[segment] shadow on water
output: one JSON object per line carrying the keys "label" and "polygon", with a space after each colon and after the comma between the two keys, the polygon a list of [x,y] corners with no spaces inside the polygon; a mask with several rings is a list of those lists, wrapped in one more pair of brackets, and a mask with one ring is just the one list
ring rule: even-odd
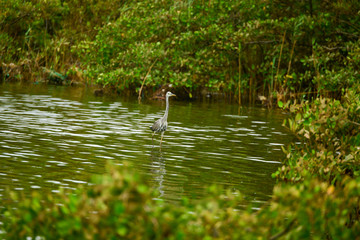
{"label": "shadow on water", "polygon": [[274,182],[270,175],[278,168],[283,157],[281,146],[293,140],[292,136],[285,132],[281,125],[285,115],[279,111],[253,107],[245,107],[217,102],[180,102],[173,99],[170,103],[169,126],[164,136],[161,153],[159,147],[161,135],[156,134],[152,144],[152,133],[149,126],[164,113],[165,103],[160,101],[138,104],[136,99],[127,99],[116,97],[95,97],[88,89],[78,88],[30,86],[26,88],[15,85],[0,85],[0,197],[6,188],[27,193],[34,189],[56,192],[59,187],[75,189],[78,184],[87,184],[88,175],[104,173],[106,162],[110,160],[119,163],[126,160],[132,163],[141,172],[149,175],[152,184],[159,192],[158,198],[171,202],[178,202],[182,197],[201,198],[205,193],[205,185],[218,184],[242,192],[249,202],[261,204],[270,198]]}

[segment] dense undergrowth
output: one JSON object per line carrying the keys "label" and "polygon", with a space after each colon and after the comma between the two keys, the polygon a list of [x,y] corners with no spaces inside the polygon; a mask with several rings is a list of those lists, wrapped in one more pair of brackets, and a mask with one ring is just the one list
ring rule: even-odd
{"label": "dense undergrowth", "polygon": [[108,175],[96,178],[93,186],[87,189],[80,188],[76,193],[63,192],[58,195],[49,195],[45,196],[35,192],[29,200],[13,195],[12,199],[19,201],[19,207],[15,209],[9,208],[4,213],[5,219],[3,229],[6,233],[6,239],[24,239],[28,237],[46,239],[276,239],[284,236],[289,239],[356,239],[360,230],[359,215],[359,205],[360,183],[358,179],[344,178],[340,184],[344,186],[340,188],[317,179],[307,180],[297,185],[284,185],[280,184],[275,187],[273,197],[269,205],[256,212],[252,210],[238,211],[238,205],[243,202],[240,194],[235,194],[229,191],[225,193],[218,188],[210,188],[208,197],[195,204],[185,199],[177,206],[153,200],[156,195],[135,171],[123,167],[119,169],[111,168]]}
{"label": "dense undergrowth", "polygon": [[16,0],[1,0],[0,25],[0,54],[2,65],[2,79],[38,81],[45,78],[54,71],[67,76],[68,81],[79,81],[97,83],[119,92],[129,90],[135,92],[144,84],[145,93],[153,91],[166,84],[171,84],[179,92],[186,93],[190,96],[202,89],[209,91],[221,91],[235,98],[254,101],[258,95],[266,96],[268,100],[274,99],[283,100],[292,97],[300,99],[307,99],[319,93],[324,96],[339,96],[343,88],[349,87],[359,81],[360,51],[359,39],[360,33],[360,3],[356,1],[291,1],[271,0],[257,1],[253,0],[235,1],[211,0],[193,1],[152,0],[134,1],[119,0],[115,1],[39,0],[26,1]]}

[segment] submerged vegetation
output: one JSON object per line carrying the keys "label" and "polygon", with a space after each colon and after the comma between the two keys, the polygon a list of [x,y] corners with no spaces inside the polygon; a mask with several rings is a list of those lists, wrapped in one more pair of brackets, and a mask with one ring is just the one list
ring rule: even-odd
{"label": "submerged vegetation", "polygon": [[298,142],[290,144],[282,149],[286,155],[282,165],[273,175],[278,181],[271,200],[259,210],[238,208],[244,203],[241,194],[211,187],[208,199],[197,201],[185,199],[177,206],[153,199],[157,195],[142,177],[127,167],[110,167],[106,175],[94,178],[93,184],[73,192],[64,191],[47,196],[34,193],[28,200],[14,194],[8,197],[12,203],[2,209],[2,231],[11,239],[42,236],[46,239],[231,239],[280,239],[355,239],[360,231],[360,95],[359,77],[360,57],[360,3],[356,1],[312,1],[250,0],[236,1],[214,0],[193,1],[147,0],[142,1],[42,0],[0,0],[0,33],[1,79],[7,81],[38,81],[48,79],[56,83],[69,82],[95,83],[114,91],[139,91],[142,85],[148,94],[167,84],[172,84],[175,91],[191,97],[201,91],[220,91],[239,102],[246,100],[253,102],[259,95],[271,105],[276,99],[279,107],[293,114],[283,124],[298,138]]}

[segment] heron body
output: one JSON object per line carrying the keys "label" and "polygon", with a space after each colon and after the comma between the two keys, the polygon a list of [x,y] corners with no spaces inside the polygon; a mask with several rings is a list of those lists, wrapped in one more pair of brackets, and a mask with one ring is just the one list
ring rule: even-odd
{"label": "heron body", "polygon": [[166,130],[168,125],[167,120],[169,109],[169,97],[173,96],[177,96],[176,95],[170,92],[167,92],[166,95],[166,109],[163,117],[162,117],[154,122],[154,123],[150,128],[153,132],[152,138],[157,133],[161,133],[161,137],[160,148],[161,146],[164,133]]}
{"label": "heron body", "polygon": [[154,122],[153,126],[150,127],[150,128],[154,133],[165,132],[167,128],[167,119],[162,119],[165,117],[163,117]]}

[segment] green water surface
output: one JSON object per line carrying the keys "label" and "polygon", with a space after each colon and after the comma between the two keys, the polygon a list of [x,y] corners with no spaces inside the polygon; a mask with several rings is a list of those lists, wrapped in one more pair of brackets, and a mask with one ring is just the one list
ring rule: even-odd
{"label": "green water surface", "polygon": [[147,101],[139,104],[136,98],[106,97],[95,97],[90,89],[59,86],[52,86],[1,84],[0,89],[0,198],[9,189],[28,193],[32,190],[57,192],[59,187],[75,189],[79,184],[87,184],[90,175],[104,173],[106,162],[110,160],[119,165],[125,160],[131,162],[138,171],[147,175],[153,187],[159,190],[159,198],[174,203],[183,197],[200,198],[204,196],[206,186],[215,183],[242,192],[248,201],[261,204],[270,198],[275,181],[270,176],[280,165],[283,154],[280,148],[294,139],[281,125],[286,115],[280,111],[256,107],[241,107],[221,101],[182,102],[171,98],[168,130],[165,134],[162,151],[159,151],[159,135],[156,139],[153,146],[149,127],[155,120],[163,115],[165,105],[164,101]]}

